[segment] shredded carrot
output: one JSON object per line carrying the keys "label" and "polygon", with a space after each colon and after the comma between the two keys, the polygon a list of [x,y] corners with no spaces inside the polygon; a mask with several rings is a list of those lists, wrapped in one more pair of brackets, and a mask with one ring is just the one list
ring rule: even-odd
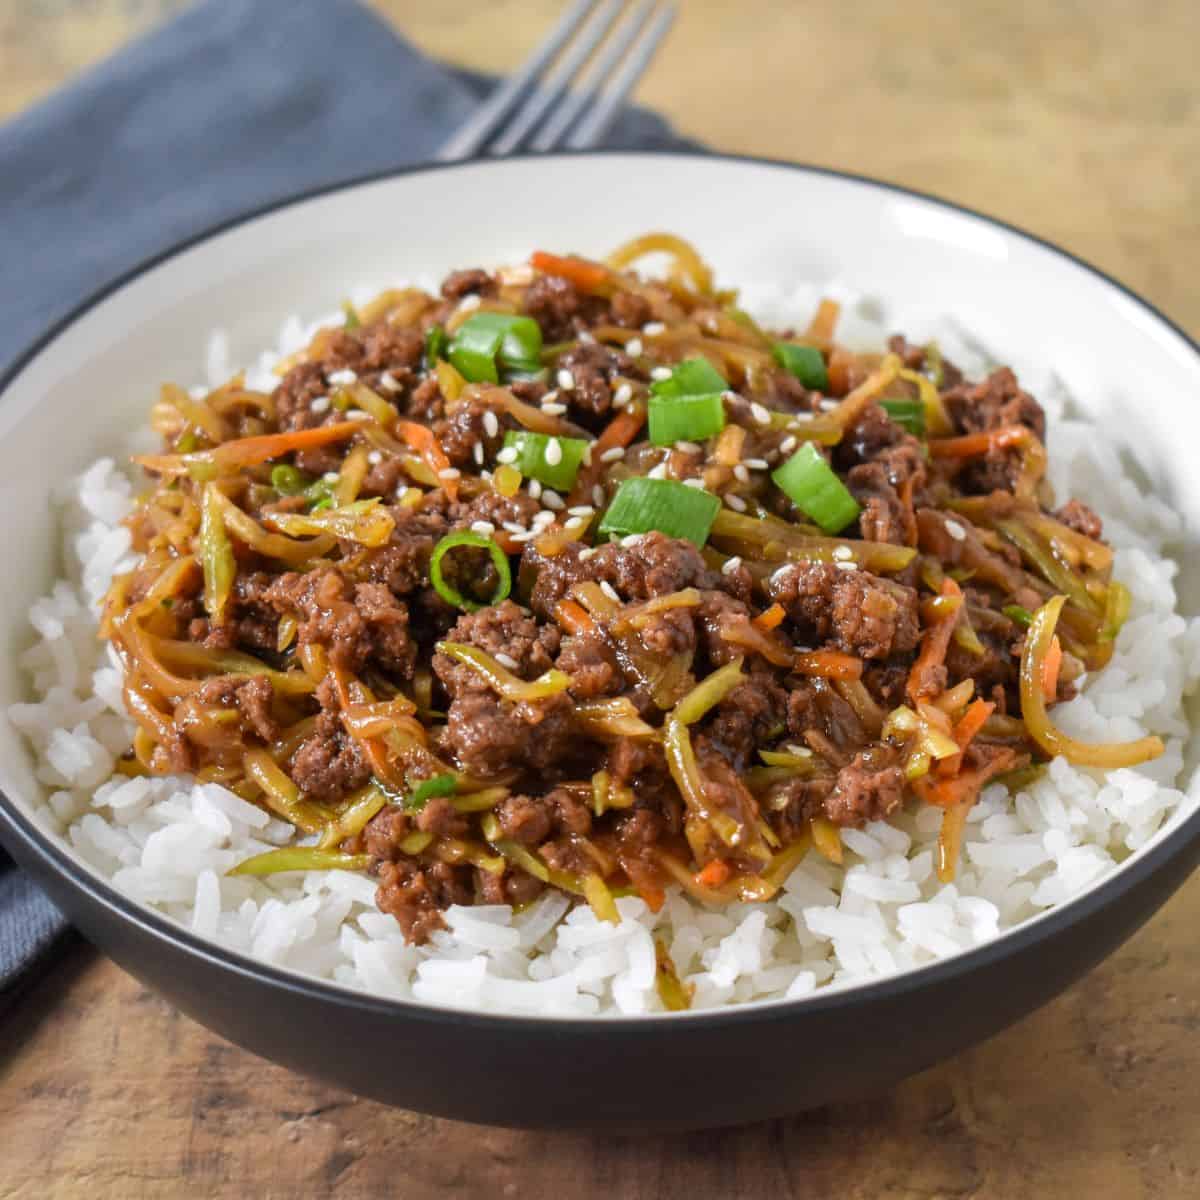
{"label": "shredded carrot", "polygon": [[935,695],[939,688],[936,683],[937,669],[943,663],[962,604],[962,593],[957,583],[948,577],[942,581],[941,596],[956,599],[956,603],[946,605],[946,613],[927,627],[923,635],[921,649],[911,669],[906,689],[910,697],[915,700]]}
{"label": "shredded carrot", "polygon": [[928,443],[931,456],[943,458],[969,458],[983,456],[991,451],[1019,445],[1027,441],[1031,432],[1023,426],[1011,426],[989,431],[951,438],[933,438]]}
{"label": "shredded carrot", "polygon": [[605,451],[619,447],[626,447],[633,441],[645,422],[645,413],[640,406],[622,409],[605,428],[599,436],[593,446],[593,457],[598,460]]}
{"label": "shredded carrot", "polygon": [[419,453],[428,468],[438,479],[450,500],[456,500],[458,495],[458,478],[443,478],[443,472],[451,469],[451,465],[445,452],[428,427],[406,420],[399,420],[396,426],[396,430],[407,445]]}
{"label": "shredded carrot", "polygon": [[1057,698],[1058,681],[1063,657],[1062,647],[1056,634],[1052,639],[1044,660],[1042,676],[1042,688],[1044,697],[1049,703]]}
{"label": "shredded carrot", "polygon": [[800,674],[835,679],[856,680],[862,676],[863,664],[861,660],[853,656],[838,651],[823,650],[819,651],[798,653],[793,660],[793,668]]}
{"label": "shredded carrot", "polygon": [[952,778],[932,781],[927,777],[914,782],[914,789],[929,803],[948,809],[964,804],[972,803],[987,782],[996,775],[1008,770],[1017,759],[1016,751],[1005,749],[980,766],[962,770]]}
{"label": "shredded carrot", "polygon": [[569,498],[575,503],[593,503],[591,493],[605,467],[604,456],[607,451],[628,446],[638,434],[646,420],[645,407],[640,403],[624,407],[606,426],[592,445],[591,466],[580,471]]}
{"label": "shredded carrot", "polygon": [[707,864],[695,876],[696,882],[703,886],[716,888],[724,884],[730,878],[731,870],[727,864],[720,860],[714,859]]}
{"label": "shredded carrot", "polygon": [[180,455],[149,455],[135,456],[132,460],[152,471],[174,474],[184,473],[191,465],[242,466],[255,465],[294,451],[313,448],[348,438],[362,429],[361,422],[348,421],[302,430],[238,439],[224,443],[212,449]]}
{"label": "shredded carrot", "polygon": [[967,708],[963,715],[953,727],[952,736],[959,747],[960,752],[939,761],[937,765],[937,774],[941,777],[949,777],[958,773],[962,763],[962,753],[981,729],[996,707],[995,703],[976,698]]}
{"label": "shredded carrot", "polygon": [[636,880],[633,885],[639,896],[646,904],[651,912],[659,912],[665,902],[666,894],[662,888],[655,886],[644,880]]}
{"label": "shredded carrot", "polygon": [[754,623],[760,628],[767,631],[775,629],[786,618],[786,611],[782,605],[776,602],[754,618]]}
{"label": "shredded carrot", "polygon": [[952,735],[961,749],[965,749],[977,733],[981,730],[987,719],[995,709],[995,703],[977,699],[967,707],[963,716],[954,726]]}
{"label": "shredded carrot", "polygon": [[586,292],[597,293],[607,288],[611,281],[611,272],[600,264],[575,256],[564,257],[541,251],[535,251],[531,256],[530,262],[534,268],[544,273],[565,278]]}
{"label": "shredded carrot", "polygon": [[572,599],[564,599],[558,603],[555,609],[555,616],[559,623],[571,634],[577,634],[595,633],[597,628],[592,618],[582,606]]}

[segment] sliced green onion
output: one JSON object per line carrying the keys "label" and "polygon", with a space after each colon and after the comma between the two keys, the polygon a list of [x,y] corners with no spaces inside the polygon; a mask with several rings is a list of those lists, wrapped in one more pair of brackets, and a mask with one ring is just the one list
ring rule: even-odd
{"label": "sliced green onion", "polygon": [[648,407],[649,440],[655,445],[671,445],[678,441],[702,441],[720,432],[725,427],[726,417],[722,393],[680,395],[651,395]]}
{"label": "sliced green onion", "polygon": [[704,544],[721,504],[717,497],[702,490],[689,487],[676,481],[636,477],[622,482],[599,526],[600,534],[614,537],[658,531],[672,537],[687,539],[699,546]]}
{"label": "sliced green onion", "polygon": [[308,502],[308,512],[317,512],[333,507],[334,501],[334,494],[337,484],[337,480],[327,480],[321,477],[312,482],[300,492]]}
{"label": "sliced green onion", "polygon": [[176,453],[183,454],[191,453],[198,448],[199,441],[193,430],[187,429],[177,441],[175,447]]}
{"label": "sliced green onion", "polygon": [[500,313],[482,312],[473,315],[459,328],[448,348],[448,360],[470,382],[499,382],[498,366],[520,372],[537,372],[541,367],[542,337],[540,327],[533,318]]}
{"label": "sliced green onion", "polygon": [[271,486],[282,496],[291,496],[301,494],[311,483],[311,479],[297,468],[287,464],[278,464],[272,468],[270,475]]}
{"label": "sliced green onion", "polygon": [[532,478],[560,492],[568,492],[573,487],[580,467],[588,451],[589,442],[584,439],[549,435],[527,431],[510,431],[505,434],[504,448],[516,448],[517,456],[511,464],[525,476]]}
{"label": "sliced green onion", "polygon": [[1028,628],[1032,621],[1033,615],[1028,609],[1020,605],[1015,604],[1011,604],[1002,607],[1001,612],[1012,621],[1017,624],[1023,627]]}
{"label": "sliced green onion", "polygon": [[446,773],[422,780],[413,787],[405,802],[405,807],[411,810],[422,809],[430,798],[453,795],[457,789],[457,780],[455,775],[451,773]]}
{"label": "sliced green onion", "polygon": [[880,405],[887,413],[891,420],[916,436],[923,436],[925,432],[925,407],[923,401],[901,398],[884,398],[879,401]]}
{"label": "sliced green onion", "polygon": [[362,323],[356,310],[352,303],[348,300],[342,302],[341,306],[345,315],[344,328],[348,330],[357,329],[361,327]]}
{"label": "sliced green onion", "polygon": [[789,498],[827,534],[836,533],[855,520],[861,511],[859,505],[814,445],[807,442],[789,459],[772,473],[771,479]]}
{"label": "sliced green onion", "polygon": [[229,871],[228,875],[248,875],[261,876],[290,871],[333,870],[364,871],[370,866],[370,856],[365,854],[353,854],[310,846],[296,846],[277,849],[254,856],[238,864]]}
{"label": "sliced green onion", "polygon": [[823,392],[827,391],[829,384],[827,368],[821,352],[816,347],[786,342],[775,342],[772,347],[772,354],[778,364],[799,380],[807,388]]}
{"label": "sliced green onion", "polygon": [[445,581],[440,563],[449,551],[464,546],[488,550],[500,578],[495,591],[487,604],[492,605],[498,604],[510,594],[512,584],[510,567],[507,557],[498,545],[490,538],[472,531],[464,530],[443,537],[434,548],[430,561],[430,580],[435,590],[447,603],[467,611],[475,611],[486,606],[464,596]]}
{"label": "sliced green onion", "polygon": [[718,370],[705,357],[694,357],[680,362],[673,367],[670,378],[654,381],[651,385],[651,393],[661,396],[691,396],[723,391],[728,383]]}
{"label": "sliced green onion", "polygon": [[435,369],[438,361],[445,357],[448,341],[447,335],[443,326],[434,323],[427,331],[424,344],[424,360],[426,368],[431,371]]}

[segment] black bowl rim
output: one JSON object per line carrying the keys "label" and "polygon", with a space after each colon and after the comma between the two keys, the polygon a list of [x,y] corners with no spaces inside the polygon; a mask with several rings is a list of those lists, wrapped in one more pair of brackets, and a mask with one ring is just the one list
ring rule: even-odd
{"label": "black bowl rim", "polygon": [[[375,995],[261,962],[197,935],[149,906],[128,898],[68,855],[0,790],[0,818],[44,867],[62,875],[112,916],[132,923],[148,936],[166,941],[213,966],[302,997],[430,1024],[468,1025],[483,1031],[500,1026],[510,1032],[547,1030],[571,1036],[603,1036],[611,1033],[656,1035],[670,1022],[698,1032],[731,1024],[777,1020],[888,999],[943,982],[1034,948],[1118,900],[1186,850],[1200,835],[1200,809],[1188,816],[1137,861],[1121,868],[1083,895],[1067,901],[974,948],[879,980],[826,988],[793,1000],[766,1000],[686,1013],[577,1017],[481,1012]],[[739,165],[757,165],[842,180],[917,199],[975,219],[1052,252],[1115,289],[1175,334],[1200,362],[1200,343],[1136,291],[1074,253],[1018,226],[934,194],[847,170],[768,157],[688,149],[632,150],[608,149],[546,154],[521,153],[496,161],[605,157],[688,158]],[[24,368],[69,327],[111,295],[171,258],[250,221],[327,195],[409,175],[478,167],[481,159],[407,165],[301,191],[227,218],[154,254],[98,289],[58,320],[20,354],[0,378],[0,399]]]}

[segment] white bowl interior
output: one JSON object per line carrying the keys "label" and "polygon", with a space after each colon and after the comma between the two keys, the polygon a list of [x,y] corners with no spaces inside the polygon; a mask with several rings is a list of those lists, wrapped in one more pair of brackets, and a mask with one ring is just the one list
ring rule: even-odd
{"label": "white bowl interior", "polygon": [[[913,322],[951,313],[1001,360],[1044,376],[1050,365],[1083,411],[1116,432],[1159,495],[1185,517],[1189,544],[1200,526],[1200,479],[1190,451],[1200,436],[1200,354],[1143,304],[1073,260],[1024,236],[944,205],[866,182],[772,164],[674,156],[607,155],[501,161],[405,175],[298,202],[209,238],[139,276],[84,313],[30,360],[5,390],[0,405],[0,500],[6,515],[2,536],[7,567],[0,597],[0,712],[27,694],[14,658],[29,641],[26,611],[56,575],[59,534],[51,496],[56,484],[100,455],[118,451],[124,433],[142,423],[162,381],[201,382],[206,336],[216,325],[227,329],[235,364],[274,344],[288,314],[315,319],[348,295],[465,266],[521,261],[536,246],[600,255],[627,238],[653,228],[677,231],[699,246],[723,284],[753,284],[757,294],[847,289],[872,295]],[[28,812],[36,790],[29,751],[6,721],[0,720],[0,788]],[[1200,612],[1200,579],[1189,555],[1179,584],[1182,612]],[[1194,804],[1200,789],[1190,758],[1186,788]],[[1178,811],[1151,846],[1179,823]]]}

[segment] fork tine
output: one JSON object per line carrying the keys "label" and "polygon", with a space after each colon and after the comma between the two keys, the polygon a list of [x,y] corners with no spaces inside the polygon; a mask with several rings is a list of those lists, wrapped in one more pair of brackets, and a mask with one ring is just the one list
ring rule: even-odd
{"label": "fork tine", "polygon": [[488,153],[499,156],[511,153],[538,123],[548,109],[558,101],[575,75],[599,43],[605,38],[625,0],[605,0],[604,6],[592,14],[584,28],[565,50],[561,58],[539,86],[535,88],[488,149]]}
{"label": "fork tine", "polygon": [[658,0],[641,0],[635,9],[618,25],[611,38],[589,66],[577,89],[567,94],[556,110],[552,112],[531,143],[532,150],[543,152],[553,149],[585,108],[593,101],[600,86],[624,56],[650,16]]}
{"label": "fork tine", "polygon": [[598,0],[575,0],[546,37],[534,50],[516,73],[498,87],[476,111],[448,140],[435,155],[435,161],[452,161],[468,157],[477,151],[514,106],[528,91],[532,82],[575,33]]}
{"label": "fork tine", "polygon": [[584,115],[566,143],[569,149],[587,149],[598,145],[617,116],[620,106],[648,67],[661,41],[669,29],[676,14],[675,4],[669,3],[662,8],[654,20],[641,36],[633,51],[602,92],[591,110]]}

